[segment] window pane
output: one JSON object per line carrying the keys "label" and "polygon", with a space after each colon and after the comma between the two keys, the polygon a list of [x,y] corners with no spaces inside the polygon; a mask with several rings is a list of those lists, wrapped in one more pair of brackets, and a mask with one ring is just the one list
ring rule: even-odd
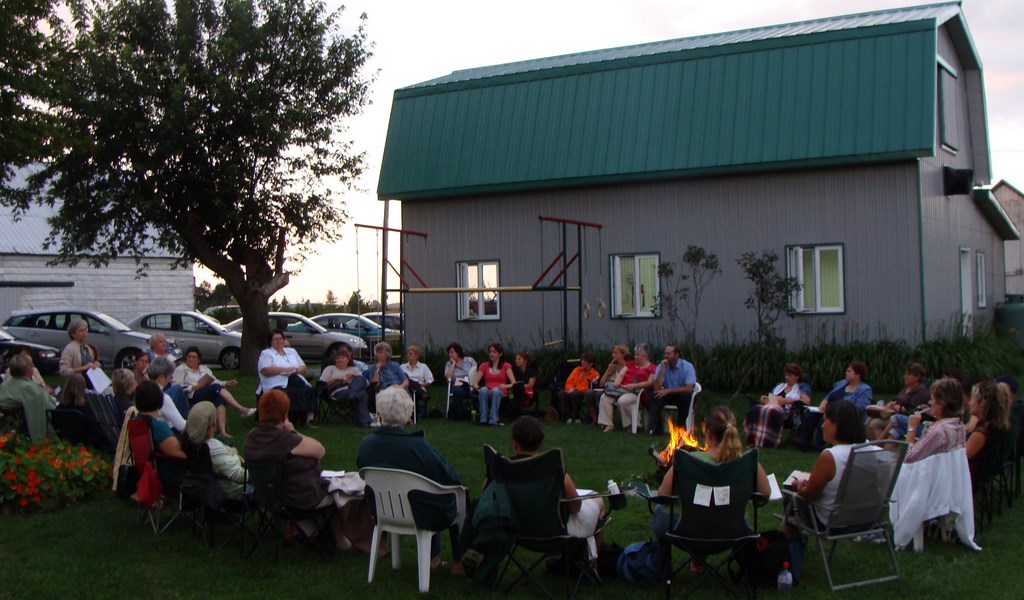
{"label": "window pane", "polygon": [[640,299],[640,304],[638,314],[651,314],[654,305],[657,299],[658,289],[657,264],[657,258],[653,256],[644,256],[638,258],[639,287],[638,291]]}
{"label": "window pane", "polygon": [[821,304],[819,309],[841,309],[840,262],[840,251],[836,248],[824,249],[819,251],[819,275]]}
{"label": "window pane", "polygon": [[634,315],[636,310],[635,301],[635,265],[631,257],[622,257],[620,260],[620,303],[621,315]]}
{"label": "window pane", "polygon": [[[482,265],[482,272],[483,282],[481,287],[489,287],[493,288],[498,286],[498,265],[493,263]],[[489,316],[498,316],[498,292],[483,292],[481,295],[483,299],[483,314]]]}
{"label": "window pane", "polygon": [[807,249],[801,249],[802,269],[802,280],[799,282],[803,285],[802,292],[803,297],[802,308],[805,310],[816,310],[817,306],[817,302],[814,261],[814,252]]}

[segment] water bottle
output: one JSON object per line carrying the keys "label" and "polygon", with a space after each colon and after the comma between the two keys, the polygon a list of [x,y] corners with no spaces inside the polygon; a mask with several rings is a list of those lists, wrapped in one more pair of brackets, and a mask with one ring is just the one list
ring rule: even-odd
{"label": "water bottle", "polygon": [[789,563],[784,561],[783,567],[779,572],[777,579],[777,589],[779,593],[788,594],[791,592],[793,584],[793,576],[789,569]]}
{"label": "water bottle", "polygon": [[610,479],[608,482],[608,492],[612,495],[616,495],[620,494],[620,490],[618,484],[614,480]]}

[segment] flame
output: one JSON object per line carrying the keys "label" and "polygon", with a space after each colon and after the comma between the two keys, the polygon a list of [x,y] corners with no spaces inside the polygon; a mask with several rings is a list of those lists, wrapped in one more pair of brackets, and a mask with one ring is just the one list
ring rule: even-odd
{"label": "flame", "polygon": [[684,425],[676,425],[670,417],[668,420],[668,429],[670,436],[669,443],[658,454],[664,464],[668,465],[671,461],[675,450],[681,448],[691,450],[707,450],[706,444],[701,444],[695,434],[688,431]]}

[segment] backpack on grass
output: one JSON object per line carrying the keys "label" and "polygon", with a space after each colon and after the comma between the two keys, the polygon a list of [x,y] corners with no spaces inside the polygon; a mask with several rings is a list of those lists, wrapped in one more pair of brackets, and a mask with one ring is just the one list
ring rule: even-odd
{"label": "backpack on grass", "polygon": [[628,583],[640,585],[657,585],[664,582],[664,577],[662,572],[660,546],[656,537],[649,540],[628,545],[618,558],[617,569],[620,577]]}

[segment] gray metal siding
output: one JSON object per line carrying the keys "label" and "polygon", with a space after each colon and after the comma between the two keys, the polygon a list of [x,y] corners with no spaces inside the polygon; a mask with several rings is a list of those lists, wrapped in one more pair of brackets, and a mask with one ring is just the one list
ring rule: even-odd
{"label": "gray metal siding", "polygon": [[[735,261],[743,251],[775,250],[783,270],[786,244],[844,243],[846,315],[784,317],[783,333],[795,345],[826,335],[868,337],[881,333],[915,341],[920,327],[920,285],[917,277],[908,275],[918,266],[916,166],[912,162],[879,166],[683,180],[504,195],[490,198],[407,202],[402,205],[404,226],[430,233],[426,246],[409,257],[415,269],[434,287],[455,285],[456,261],[499,257],[501,264],[501,285],[530,285],[559,250],[556,225],[538,223],[537,215],[556,216],[602,223],[603,231],[585,233],[583,299],[591,305],[591,315],[584,323],[586,343],[601,346],[628,341],[649,341],[660,344],[683,337],[681,331],[670,331],[668,319],[609,319],[596,316],[600,301],[610,306],[609,255],[657,251],[663,261],[679,261],[688,244],[702,246],[719,256],[724,274],[710,285],[702,305],[699,332],[704,342],[722,341],[728,330],[746,340],[754,330],[754,315],[742,305],[750,290]],[[455,323],[455,294],[407,294],[407,329],[411,343],[442,345],[454,339],[473,349],[497,339],[518,348],[532,348],[561,337],[561,297],[553,293],[504,293],[501,321]],[[570,329],[577,329],[576,296],[570,293]],[[569,254],[576,252],[575,228],[569,227]]]}

